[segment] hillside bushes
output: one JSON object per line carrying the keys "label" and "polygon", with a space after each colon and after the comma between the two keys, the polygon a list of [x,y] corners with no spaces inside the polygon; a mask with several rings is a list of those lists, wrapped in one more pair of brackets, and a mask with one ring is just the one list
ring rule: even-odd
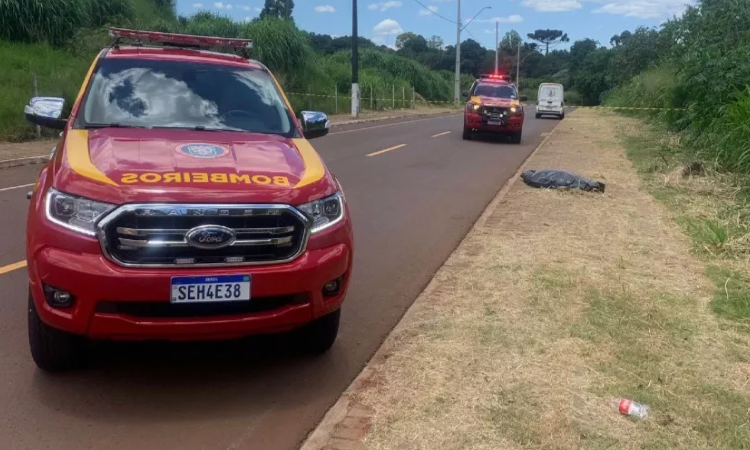
{"label": "hillside bushes", "polygon": [[750,120],[750,30],[747,26],[750,21],[750,4],[745,0],[703,0],[695,6],[689,7],[682,17],[666,23],[659,34],[660,51],[658,68],[647,70],[606,95],[607,105],[667,108],[683,108],[679,111],[659,114],[674,128],[685,130],[688,142],[702,157],[721,169],[750,173],[750,133],[747,128]]}

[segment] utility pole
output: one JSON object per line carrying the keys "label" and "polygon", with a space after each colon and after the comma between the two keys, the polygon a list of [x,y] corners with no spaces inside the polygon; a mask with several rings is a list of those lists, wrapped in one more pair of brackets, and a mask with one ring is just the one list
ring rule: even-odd
{"label": "utility pole", "polygon": [[352,28],[352,82],[351,105],[351,113],[354,118],[358,117],[359,111],[360,96],[359,94],[358,71],[358,25],[357,4],[357,0],[352,0],[352,21],[353,19]]}
{"label": "utility pole", "polygon": [[461,0],[457,0],[457,18],[456,22],[457,26],[457,35],[456,52],[454,90],[454,102],[457,107],[460,101],[460,68],[461,64],[460,57],[461,31]]}
{"label": "utility pole", "polygon": [[520,84],[519,80],[520,76],[520,64],[521,60],[520,59],[521,43],[519,40],[518,47],[517,65],[516,72],[516,85],[517,89],[520,89]]}
{"label": "utility pole", "polygon": [[496,75],[498,73],[499,51],[499,41],[498,43],[499,35],[499,23],[495,21],[496,25],[496,30],[495,51],[495,64],[494,69]]}

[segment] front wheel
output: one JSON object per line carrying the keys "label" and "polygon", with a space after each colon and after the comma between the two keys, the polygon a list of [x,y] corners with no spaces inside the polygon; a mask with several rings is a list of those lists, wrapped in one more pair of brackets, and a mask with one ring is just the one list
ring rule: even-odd
{"label": "front wheel", "polygon": [[463,140],[471,140],[472,135],[471,134],[471,130],[468,128],[464,127],[462,136]]}
{"label": "front wheel", "polygon": [[535,116],[536,119],[540,119],[542,116],[541,114],[537,113]]}
{"label": "front wheel", "polygon": [[560,116],[560,120],[563,120],[565,117],[565,113],[563,112]]}
{"label": "front wheel", "polygon": [[299,347],[306,353],[319,354],[324,353],[330,349],[336,340],[339,328],[341,309],[321,317],[308,324],[296,331],[295,339]]}
{"label": "front wheel", "polygon": [[40,369],[50,372],[61,372],[81,367],[85,361],[87,353],[87,342],[85,338],[62,331],[49,326],[42,321],[37,313],[35,304],[29,292],[28,305],[28,329],[30,348],[33,360]]}
{"label": "front wheel", "polygon": [[520,144],[522,140],[522,131],[520,131],[513,133],[511,136],[511,142],[514,144]]}

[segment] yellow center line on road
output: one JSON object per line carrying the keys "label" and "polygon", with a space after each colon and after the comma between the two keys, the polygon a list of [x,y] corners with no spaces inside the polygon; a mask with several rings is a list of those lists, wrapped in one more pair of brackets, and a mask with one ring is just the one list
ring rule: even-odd
{"label": "yellow center line on road", "polygon": [[28,266],[26,261],[20,261],[15,263],[1,267],[0,268],[0,275]]}
{"label": "yellow center line on road", "polygon": [[379,155],[388,152],[402,148],[406,146],[408,144],[401,144],[395,146],[378,151],[371,153],[367,154],[366,156],[370,157]]}
{"label": "yellow center line on road", "polygon": [[451,133],[451,131],[447,131],[445,132],[439,133],[432,136],[432,138],[440,137]]}

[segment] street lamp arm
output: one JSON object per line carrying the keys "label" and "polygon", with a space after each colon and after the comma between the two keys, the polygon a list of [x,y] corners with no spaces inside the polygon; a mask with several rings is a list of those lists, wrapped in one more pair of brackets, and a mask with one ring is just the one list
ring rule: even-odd
{"label": "street lamp arm", "polygon": [[482,12],[487,9],[492,9],[492,7],[491,6],[487,6],[478,11],[461,29],[462,31],[468,27],[477,16]]}

